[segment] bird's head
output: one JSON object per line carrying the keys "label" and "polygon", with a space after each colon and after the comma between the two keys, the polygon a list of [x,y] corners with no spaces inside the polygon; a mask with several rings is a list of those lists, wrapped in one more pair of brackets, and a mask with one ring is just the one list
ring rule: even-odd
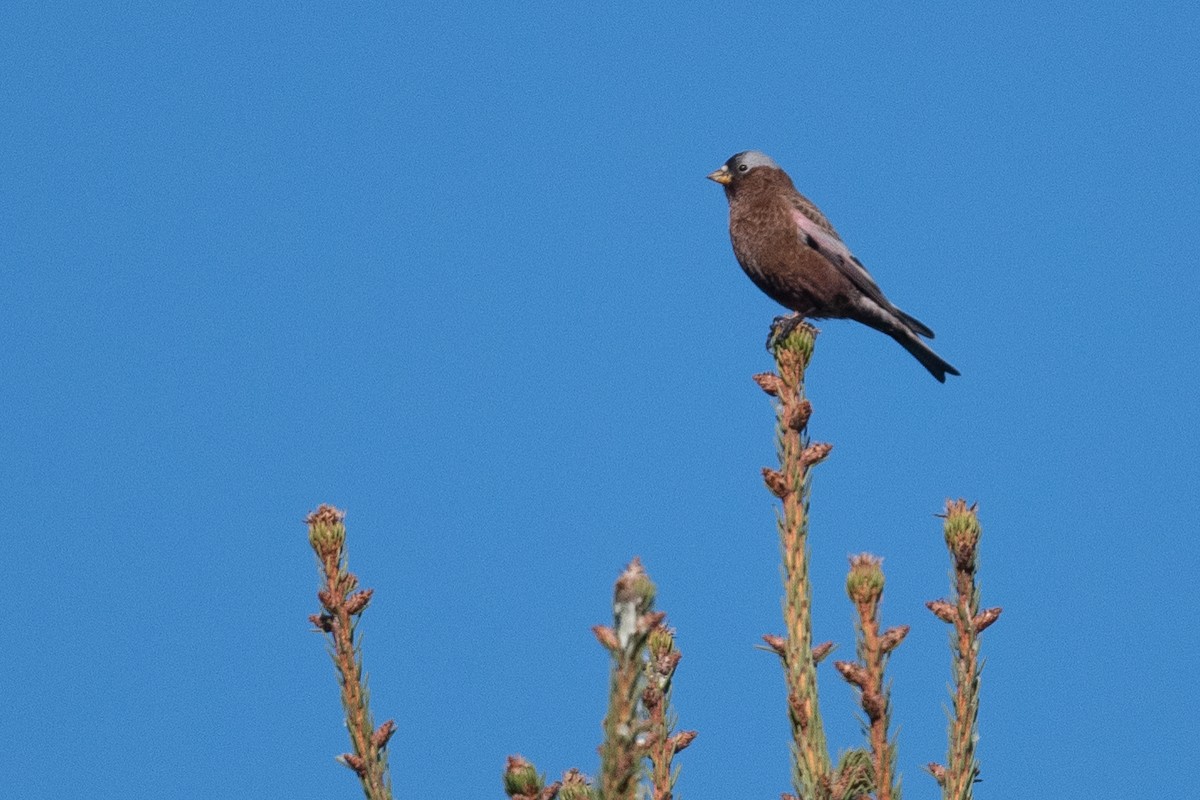
{"label": "bird's head", "polygon": [[774,170],[780,170],[779,166],[767,155],[759,151],[745,151],[732,156],[718,169],[706,176],[711,180],[724,185],[727,193],[735,189],[742,180],[758,168],[768,168]]}

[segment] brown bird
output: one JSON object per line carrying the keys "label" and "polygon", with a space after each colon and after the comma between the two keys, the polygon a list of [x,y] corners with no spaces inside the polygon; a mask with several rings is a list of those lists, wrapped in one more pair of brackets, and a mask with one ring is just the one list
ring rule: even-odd
{"label": "brown bird", "polygon": [[[793,327],[804,318],[850,318],[891,336],[913,355],[937,380],[944,382],[946,374],[959,375],[959,371],[935,353],[920,337],[934,338],[934,331],[890,302],[817,207],[797,191],[790,177],[768,156],[758,151],[747,151],[735,155],[706,177],[723,185],[730,207],[730,234],[736,258],[750,279],[771,298],[797,313],[787,320]],[[771,341],[780,335],[777,327]]]}

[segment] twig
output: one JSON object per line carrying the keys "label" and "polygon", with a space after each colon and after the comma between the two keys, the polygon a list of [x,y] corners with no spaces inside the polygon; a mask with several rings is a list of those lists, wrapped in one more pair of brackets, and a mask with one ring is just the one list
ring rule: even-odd
{"label": "twig", "polygon": [[926,604],[937,617],[954,626],[951,640],[953,675],[953,714],[950,725],[947,766],[930,763],[927,768],[941,786],[945,800],[971,800],[980,769],[975,753],[979,704],[979,689],[982,666],[979,657],[979,634],[998,619],[1002,610],[998,607],[980,611],[980,594],[974,578],[978,568],[978,546],[981,530],[976,507],[960,500],[946,502],[944,518],[945,541],[953,563],[953,586],[955,595],[952,601],[932,601]]}
{"label": "twig", "polygon": [[357,774],[367,800],[388,800],[392,797],[386,757],[386,745],[397,727],[391,719],[375,729],[368,704],[368,694],[356,637],[357,621],[370,602],[372,589],[358,590],[358,578],[346,568],[344,513],[329,505],[322,505],[307,517],[310,544],[318,558],[322,582],[318,595],[324,612],[308,619],[329,638],[331,656],[338,673],[347,727],[354,752],[342,754],[338,759]]}
{"label": "twig", "polygon": [[603,723],[605,737],[600,749],[601,760],[600,795],[605,800],[635,800],[643,751],[637,739],[643,731],[638,712],[638,702],[644,683],[644,653],[648,634],[661,623],[665,615],[651,611],[656,590],[639,559],[635,558],[616,581],[614,595],[614,627],[596,626],[593,630],[599,641],[610,651],[613,661],[610,684],[609,708]]}
{"label": "twig", "polygon": [[772,335],[778,374],[764,373],[754,379],[766,393],[777,397],[777,446],[780,470],[763,469],[766,486],[782,501],[783,512],[777,520],[783,559],[784,613],[787,635],[781,646],[788,696],[788,706],[793,738],[793,781],[797,794],[805,799],[830,796],[832,767],[819,711],[811,625],[811,587],[809,582],[807,541],[810,468],[829,455],[831,444],[809,444],[806,429],[813,408],[804,396],[804,373],[812,355],[817,330],[803,322],[780,340]]}
{"label": "twig", "polygon": [[893,627],[881,633],[880,605],[885,582],[880,559],[866,553],[850,558],[851,567],[847,580],[847,592],[857,611],[857,646],[858,662],[846,661],[835,662],[835,666],[847,681],[857,688],[861,706],[867,718],[866,731],[870,746],[872,779],[876,800],[892,800],[899,797],[899,785],[894,781],[896,753],[895,740],[889,740],[890,712],[890,688],[884,683],[884,671],[890,652],[898,646],[910,630],[907,626]]}
{"label": "twig", "polygon": [[673,632],[662,624],[648,636],[649,658],[646,665],[646,687],[641,696],[646,715],[646,754],[651,763],[650,778],[650,792],[652,800],[672,800],[674,785],[678,776],[678,769],[673,768],[673,756],[691,744],[698,734],[694,731],[671,732],[674,725],[670,708],[671,683],[681,655],[675,646]]}

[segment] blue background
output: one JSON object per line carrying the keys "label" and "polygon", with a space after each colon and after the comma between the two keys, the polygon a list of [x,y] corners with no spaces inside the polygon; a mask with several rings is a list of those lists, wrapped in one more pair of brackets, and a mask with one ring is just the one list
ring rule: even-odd
{"label": "blue background", "polygon": [[[778,662],[753,646],[782,625],[772,504],[757,471],[773,461],[771,406],[749,377],[771,365],[761,343],[777,307],[743,277],[727,244],[725,198],[704,176],[739,149],[768,151],[821,206],[894,302],[937,329],[936,348],[964,374],[940,386],[888,338],[850,322],[825,322],[810,376],[814,436],[836,446],[815,480],[812,541],[816,636],[853,651],[845,556],[865,549],[886,557],[885,623],[914,625],[890,666],[908,797],[937,796],[919,764],[945,758],[946,630],[922,606],[949,590],[938,519],[947,495],[981,502],[984,605],[1004,605],[1004,619],[986,634],[978,797],[1162,796],[1179,792],[1195,732],[1196,499],[1197,219],[1200,214],[1200,13],[1194,4],[921,4],[917,9],[767,2],[754,10],[529,3],[517,11],[410,1],[398,9],[341,4],[49,4],[9,10],[0,32],[0,254],[2,258],[0,488],[5,507],[7,642],[0,657],[0,784],[6,797],[356,797],[357,781],[331,758],[348,748],[330,662],[305,617],[318,609],[303,516],[323,500],[347,509],[352,567],[377,594],[363,625],[375,714],[400,724],[390,750],[397,796],[500,797],[503,757],[520,751],[553,776],[572,765],[594,774],[609,664],[587,628],[608,619],[611,581],[634,553],[645,558],[684,653],[675,690],[681,726],[701,733],[681,759],[681,797],[775,797],[789,787],[786,714]],[[825,717],[835,750],[859,743],[851,693],[827,664],[821,671]]]}

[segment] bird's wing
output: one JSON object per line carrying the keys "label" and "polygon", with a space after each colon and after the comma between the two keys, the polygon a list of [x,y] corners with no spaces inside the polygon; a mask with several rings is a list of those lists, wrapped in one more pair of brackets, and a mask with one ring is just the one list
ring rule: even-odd
{"label": "bird's wing", "polygon": [[840,236],[815,204],[793,188],[788,194],[788,199],[793,211],[798,211],[819,228],[840,240]]}
{"label": "bird's wing", "polygon": [[891,305],[860,261],[856,258],[824,218],[816,211],[816,219],[804,208],[793,203],[792,216],[798,228],[798,235],[802,242],[819,253],[868,297],[887,310]]}
{"label": "bird's wing", "polygon": [[802,243],[818,252],[868,298],[883,309],[897,314],[912,326],[915,332],[931,338],[933,334],[928,327],[898,309],[889,302],[860,261],[854,256],[822,214],[809,200],[796,193],[791,202],[791,212],[798,229],[798,235]]}

